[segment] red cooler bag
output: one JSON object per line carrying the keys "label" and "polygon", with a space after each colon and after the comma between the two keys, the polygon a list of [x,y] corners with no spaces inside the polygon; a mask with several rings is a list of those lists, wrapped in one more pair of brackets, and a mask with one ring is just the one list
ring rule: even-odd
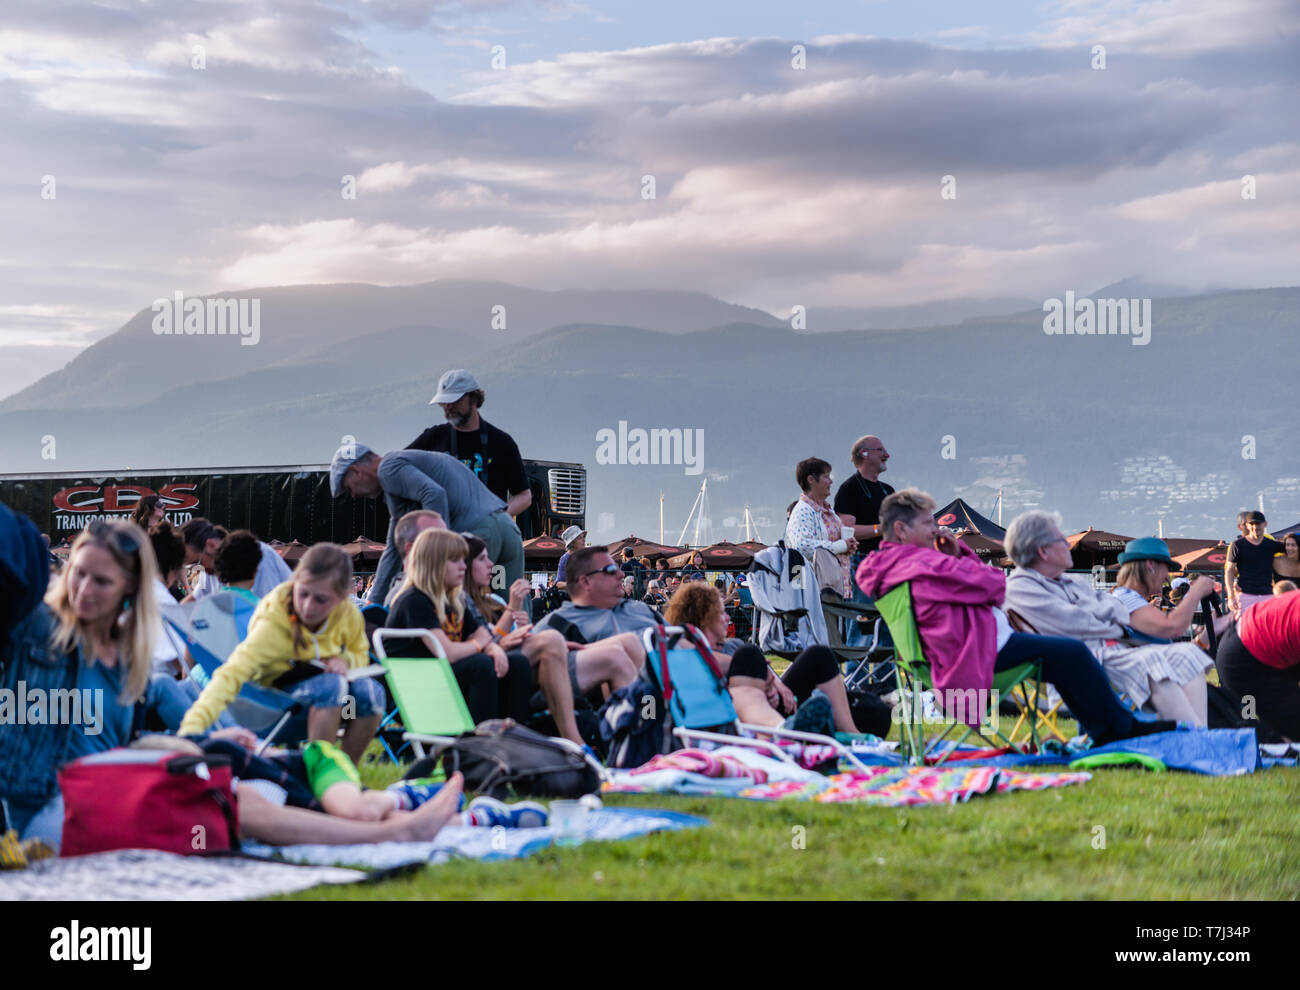
{"label": "red cooler bag", "polygon": [[232,792],[232,770],[220,757],[179,754],[168,751],[119,748],[70,762],[58,773],[65,807],[61,854],[66,857],[122,849],[152,849],[187,855],[238,850],[238,815]]}

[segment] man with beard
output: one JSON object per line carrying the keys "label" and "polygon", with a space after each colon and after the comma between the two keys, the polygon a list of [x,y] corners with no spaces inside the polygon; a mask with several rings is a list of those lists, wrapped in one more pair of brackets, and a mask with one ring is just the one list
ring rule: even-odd
{"label": "man with beard", "polygon": [[464,463],[490,490],[507,504],[507,513],[514,518],[531,506],[532,496],[518,447],[510,435],[482,419],[479,411],[485,400],[485,394],[471,373],[461,368],[444,372],[439,381],[438,392],[429,403],[441,405],[447,422],[426,429],[406,449],[447,453]]}

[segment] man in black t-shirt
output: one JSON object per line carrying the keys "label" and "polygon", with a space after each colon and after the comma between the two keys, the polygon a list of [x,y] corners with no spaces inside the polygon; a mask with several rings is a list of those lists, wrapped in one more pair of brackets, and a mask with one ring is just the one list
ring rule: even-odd
{"label": "man in black t-shirt", "polygon": [[1257,601],[1271,596],[1274,575],[1273,558],[1283,552],[1282,544],[1267,535],[1265,515],[1257,510],[1246,510],[1238,514],[1238,527],[1243,535],[1231,543],[1225,568],[1224,585],[1230,611],[1237,613],[1249,607]]}
{"label": "man in black t-shirt", "polygon": [[479,412],[486,395],[471,373],[463,369],[454,369],[443,374],[439,381],[438,391],[429,404],[440,404],[448,422],[428,428],[406,448],[451,454],[469,467],[487,488],[507,503],[507,513],[514,518],[531,506],[532,496],[518,447],[510,435],[483,420]]}
{"label": "man in black t-shirt", "polygon": [[847,524],[853,525],[855,538],[859,545],[859,555],[863,556],[878,548],[880,542],[879,509],[885,497],[895,491],[893,487],[878,480],[880,474],[887,470],[889,455],[880,439],[872,434],[858,438],[851,449],[851,457],[855,470],[838,488],[833,505],[834,512]]}
{"label": "man in black t-shirt", "polygon": [[[865,434],[851,446],[851,459],[855,469],[839,487],[834,498],[833,509],[843,522],[853,526],[854,536],[858,543],[858,551],[851,559],[852,601],[868,605],[871,601],[856,584],[856,570],[866,555],[878,548],[880,541],[879,511],[885,497],[894,492],[893,487],[878,480],[880,474],[887,470],[889,455],[879,437]],[[865,645],[867,638],[856,622],[848,622],[846,646]]]}

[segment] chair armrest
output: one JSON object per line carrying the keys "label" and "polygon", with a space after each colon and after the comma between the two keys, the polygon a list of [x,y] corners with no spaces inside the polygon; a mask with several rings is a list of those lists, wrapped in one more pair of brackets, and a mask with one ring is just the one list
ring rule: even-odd
{"label": "chair armrest", "polygon": [[875,617],[880,615],[878,608],[873,604],[853,601],[842,597],[832,589],[822,589],[821,600],[824,610],[832,610],[847,615],[865,615]]}
{"label": "chair armrest", "polygon": [[1175,641],[1167,638],[1152,636],[1129,626],[1123,626],[1124,638],[1132,640],[1139,643],[1154,644],[1168,644]]}
{"label": "chair armrest", "polygon": [[424,639],[428,637],[426,645],[432,644],[432,650],[435,657],[446,659],[445,652],[437,640],[428,629],[400,629],[383,627],[375,630],[373,637],[373,643],[375,654],[381,661],[389,659],[384,644],[385,639]]}
{"label": "chair armrest", "polygon": [[1030,634],[1038,634],[1037,629],[1029,621],[1016,611],[1011,609],[1005,609],[1004,611],[1009,623],[1014,630],[1018,632]]}

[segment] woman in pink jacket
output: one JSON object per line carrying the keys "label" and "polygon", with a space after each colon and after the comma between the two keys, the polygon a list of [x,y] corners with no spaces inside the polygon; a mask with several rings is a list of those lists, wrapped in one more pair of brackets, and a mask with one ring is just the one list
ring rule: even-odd
{"label": "woman in pink jacket", "polygon": [[[1006,583],[1001,571],[981,563],[976,554],[947,531],[939,531],[933,516],[935,504],[929,495],[916,489],[906,489],[887,496],[880,509],[882,544],[860,564],[855,580],[866,594],[877,599],[903,582],[910,582],[913,605],[925,655],[930,659],[934,686],[941,708],[952,712],[968,690],[990,689],[995,672],[1040,659],[1043,681],[1054,684],[1084,731],[1098,745],[1133,736],[1177,729],[1175,721],[1138,721],[1116,698],[1101,667],[1085,646],[1075,639],[1014,633],[1001,609]],[[980,714],[968,713],[973,724]]]}

